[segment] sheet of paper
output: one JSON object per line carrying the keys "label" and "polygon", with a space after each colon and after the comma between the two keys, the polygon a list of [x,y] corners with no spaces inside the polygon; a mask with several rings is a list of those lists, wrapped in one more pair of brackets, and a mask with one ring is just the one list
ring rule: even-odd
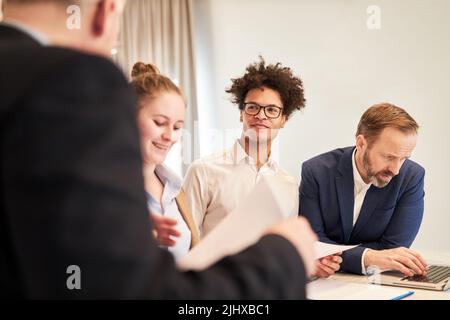
{"label": "sheet of paper", "polygon": [[307,284],[307,298],[313,300],[391,300],[396,297],[398,297],[408,292],[408,289],[383,286],[379,285],[355,283],[329,279],[318,279]]}
{"label": "sheet of paper", "polygon": [[268,227],[292,215],[297,215],[298,209],[298,187],[294,181],[290,182],[280,179],[275,176],[263,176],[252,191],[241,205],[234,210],[197,245],[183,258],[177,261],[179,268],[186,270],[187,269],[201,270],[213,264],[221,258],[238,252],[258,241]]}
{"label": "sheet of paper", "polygon": [[357,246],[358,245],[339,245],[329,244],[321,242],[316,242],[315,251],[315,258],[317,259],[330,255],[340,252],[342,252],[353,248]]}

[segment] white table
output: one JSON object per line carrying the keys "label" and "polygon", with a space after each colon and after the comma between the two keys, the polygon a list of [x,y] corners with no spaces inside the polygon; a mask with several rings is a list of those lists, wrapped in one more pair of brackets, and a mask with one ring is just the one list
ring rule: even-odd
{"label": "white table", "polygon": [[[450,300],[450,289],[444,292],[440,291],[436,291],[419,289],[412,289],[415,293],[408,297],[404,298],[404,300]],[[422,255],[429,264],[441,264],[450,265],[450,251],[446,252],[442,252],[420,251]],[[369,283],[368,276],[357,275],[344,273],[338,273],[327,279],[338,281],[342,281],[362,284],[373,285]],[[342,297],[336,297],[336,300],[342,299]]]}

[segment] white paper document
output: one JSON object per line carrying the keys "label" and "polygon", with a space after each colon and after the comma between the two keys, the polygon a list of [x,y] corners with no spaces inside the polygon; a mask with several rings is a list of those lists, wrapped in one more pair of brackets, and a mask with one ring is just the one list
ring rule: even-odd
{"label": "white paper document", "polygon": [[224,218],[220,224],[216,227],[197,245],[183,258],[178,261],[178,268],[199,270],[204,269],[215,263],[222,257],[236,253],[257,242],[266,230],[272,225],[290,216],[298,214],[298,188],[295,181],[289,182],[274,176],[263,176],[252,191],[241,205]]}
{"label": "white paper document", "polygon": [[317,259],[330,255],[345,251],[353,248],[357,246],[358,245],[337,245],[320,242],[316,242],[315,249],[315,258]]}
{"label": "white paper document", "polygon": [[307,298],[313,300],[390,300],[406,295],[409,290],[402,288],[397,288],[371,284],[353,283],[343,281],[328,279],[318,279],[307,284]]}

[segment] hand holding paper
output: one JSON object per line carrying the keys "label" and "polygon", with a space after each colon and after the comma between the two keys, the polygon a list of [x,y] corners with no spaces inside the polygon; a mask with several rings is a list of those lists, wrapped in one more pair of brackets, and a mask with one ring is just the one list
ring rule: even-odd
{"label": "hand holding paper", "polygon": [[315,246],[316,250],[316,263],[317,270],[314,276],[321,278],[327,278],[331,276],[340,270],[342,261],[341,252],[352,248],[355,246],[344,246],[328,244],[326,243],[316,242]]}
{"label": "hand holding paper", "polygon": [[318,259],[327,256],[331,255],[351,249],[357,246],[358,245],[339,245],[331,244],[320,242],[316,242],[315,246],[315,250],[316,254],[315,255],[315,259]]}

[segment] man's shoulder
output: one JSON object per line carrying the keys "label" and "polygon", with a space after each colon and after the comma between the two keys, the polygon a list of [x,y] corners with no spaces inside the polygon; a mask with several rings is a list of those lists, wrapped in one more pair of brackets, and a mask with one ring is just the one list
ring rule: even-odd
{"label": "man's shoulder", "polygon": [[67,98],[72,93],[78,97],[89,97],[94,93],[109,91],[115,93],[121,89],[129,90],[126,79],[120,71],[111,61],[102,57],[64,48],[35,46],[14,46],[7,48],[0,46],[0,89],[0,100],[3,108],[8,109],[24,98],[33,99],[37,95],[47,95],[51,93],[63,93]]}
{"label": "man's shoulder", "polygon": [[231,169],[237,167],[237,163],[232,148],[227,148],[199,158],[192,162],[188,170],[187,176],[196,175],[215,176],[219,174],[220,176],[229,174]]}
{"label": "man's shoulder", "polygon": [[74,50],[57,47],[29,46],[12,46],[12,47],[0,49],[0,65],[4,76],[12,81],[16,79],[37,78],[44,80],[45,77],[58,76],[63,81],[73,81],[75,77],[82,76],[88,78],[102,78],[125,82],[126,81],[119,69],[109,60],[103,57]]}
{"label": "man's shoulder", "polygon": [[103,92],[109,91],[110,94],[117,94],[119,90],[129,90],[129,85],[123,74],[115,64],[110,60],[100,56],[59,48],[53,48],[49,54],[53,56],[55,61],[52,68],[49,68],[45,76],[51,84],[60,80],[70,85],[76,85],[74,89],[82,93]]}
{"label": "man's shoulder", "polygon": [[285,169],[278,165],[280,164],[276,163],[275,164],[275,175],[279,177],[285,181],[295,184],[297,187],[298,185],[298,180],[289,172]]}
{"label": "man's shoulder", "polygon": [[43,47],[45,48],[34,49],[36,51],[36,57],[40,58],[47,66],[45,73],[50,76],[54,74],[61,76],[69,80],[75,77],[82,77],[84,81],[88,81],[91,79],[97,81],[101,79],[108,82],[115,81],[123,83],[126,83],[125,78],[118,68],[114,65],[112,61],[104,57],[92,54],[83,53],[75,50],[53,47]]}
{"label": "man's shoulder", "polygon": [[421,179],[424,177],[425,173],[425,169],[421,165],[414,161],[409,159],[407,159],[404,163],[400,171],[399,175],[403,175],[405,178],[410,179]]}
{"label": "man's shoulder", "polygon": [[319,170],[328,169],[328,170],[337,168],[337,167],[343,156],[347,153],[351,153],[354,147],[347,147],[343,148],[340,148],[329,151],[318,155],[308,160],[303,163],[303,170],[307,169],[314,170]]}
{"label": "man's shoulder", "polygon": [[224,149],[202,157],[198,159],[193,162],[193,165],[200,165],[209,167],[210,166],[222,165],[226,164],[228,165],[234,163],[232,148],[227,148],[229,149]]}

